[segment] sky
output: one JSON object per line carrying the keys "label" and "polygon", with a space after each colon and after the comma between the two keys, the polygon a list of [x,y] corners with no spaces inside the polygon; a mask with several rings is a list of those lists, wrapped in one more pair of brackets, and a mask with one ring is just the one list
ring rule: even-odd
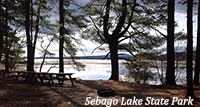
{"label": "sky", "polygon": [[[179,22],[178,23],[178,27],[174,30],[178,31],[182,31],[186,33],[187,29],[186,27],[187,23],[187,21],[186,17],[187,13],[186,9],[187,9],[186,5],[182,5],[177,2],[181,1],[182,0],[176,0],[175,7],[175,21]],[[81,39],[82,44],[84,44],[84,46],[77,46],[80,47],[84,50],[84,52],[80,51],[77,52],[77,55],[80,56],[101,55],[105,55],[108,53],[106,52],[98,51],[98,50],[91,54],[92,50],[96,48],[99,44],[91,42],[90,41]],[[196,46],[196,42],[197,28],[197,15],[193,16],[193,36],[194,34],[193,43],[194,47]],[[59,51],[59,46],[58,42],[54,42],[49,48],[49,50],[57,55],[54,56],[58,57],[59,56],[58,49]],[[40,44],[41,45],[39,42],[41,41],[38,41],[35,57],[40,57],[43,55],[39,53],[41,52],[37,50],[41,49],[40,48]],[[74,0],[76,1],[80,4],[84,4],[91,0]],[[58,19],[58,15],[52,14],[52,18],[51,19],[52,21],[56,19]],[[197,6],[194,6],[194,14],[198,13],[197,12]],[[42,45],[44,46],[48,44],[48,41],[44,41],[46,42]],[[78,38],[79,34],[74,35]],[[194,0],[196,1],[198,0]],[[26,57],[26,54],[25,55]]]}

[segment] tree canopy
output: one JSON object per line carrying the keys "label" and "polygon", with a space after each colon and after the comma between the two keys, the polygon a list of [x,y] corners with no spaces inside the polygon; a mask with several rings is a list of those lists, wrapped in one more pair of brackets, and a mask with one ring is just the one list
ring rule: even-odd
{"label": "tree canopy", "polygon": [[[110,79],[119,80],[118,57],[118,52],[123,50],[127,51],[134,56],[132,51],[139,52],[148,49],[152,49],[161,45],[164,43],[164,37],[167,37],[160,30],[163,26],[167,24],[167,18],[166,1],[155,0],[151,1],[145,0],[142,1],[138,0],[131,0],[133,1],[125,0],[109,0],[105,1],[93,0],[85,6],[85,11],[89,18],[91,22],[89,29],[85,30],[85,35],[82,36],[83,38],[100,43],[102,45],[107,44],[110,51],[108,54],[111,56],[112,72]],[[150,31],[155,31],[156,33],[154,34]]]}

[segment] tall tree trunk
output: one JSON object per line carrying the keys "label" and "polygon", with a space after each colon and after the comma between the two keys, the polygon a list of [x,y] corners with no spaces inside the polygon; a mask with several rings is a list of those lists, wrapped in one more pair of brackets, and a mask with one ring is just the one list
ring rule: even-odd
{"label": "tall tree trunk", "polygon": [[110,80],[114,80],[119,81],[119,72],[118,57],[118,46],[117,48],[118,44],[117,40],[113,40],[109,43],[111,58],[111,68],[112,68]]}
{"label": "tall tree trunk", "polygon": [[6,25],[5,23],[6,31],[5,29],[6,33],[6,36],[5,34],[6,38],[6,49],[5,53],[6,57],[5,64],[5,71],[8,72],[9,72],[9,68],[8,59],[9,56],[7,55],[9,54],[8,51],[8,7],[7,0],[5,0],[6,8],[6,16],[5,14],[6,18]]}
{"label": "tall tree trunk", "polygon": [[198,84],[199,82],[199,78],[200,64],[200,55],[199,57],[200,53],[200,0],[199,0],[198,11],[198,23],[197,36],[197,40],[196,53],[196,57],[195,70],[194,83]]}
{"label": "tall tree trunk", "polygon": [[60,13],[60,36],[59,40],[60,38],[59,51],[59,72],[64,72],[64,68],[63,55],[63,51],[64,37],[64,16],[63,12],[64,14],[63,4],[63,0],[58,1],[61,3],[59,3]]}
{"label": "tall tree trunk", "polygon": [[[31,45],[28,50],[28,55],[27,68],[28,66],[27,71],[34,71],[34,50],[32,46],[33,45]],[[32,44],[32,43],[31,42],[31,44]]]}
{"label": "tall tree trunk", "polygon": [[[32,59],[33,59],[32,61],[32,64],[34,65],[35,49],[36,49],[36,43],[37,43],[38,33],[39,32],[40,9],[41,9],[41,3],[40,0],[37,1],[39,2],[39,5],[37,10],[37,19],[36,19],[36,26],[35,26],[35,36],[34,36],[33,46],[32,47],[33,49],[32,50],[33,50],[33,56],[32,56]],[[31,11],[32,12],[32,15],[33,15],[33,3],[32,3],[32,11]],[[32,21],[33,21],[33,19],[31,19],[32,20],[31,22],[33,23]],[[30,25],[33,27],[33,24]],[[34,35],[31,33],[31,35]],[[32,30],[31,31],[32,32]],[[33,17],[33,16],[32,17]],[[32,28],[31,28],[32,29]],[[31,38],[32,38],[32,37]],[[33,66],[34,67],[34,66]]]}
{"label": "tall tree trunk", "polygon": [[193,15],[192,17],[193,9],[192,11],[193,7],[193,0],[188,0],[187,3],[187,93],[186,95],[187,97],[190,96],[193,98],[195,98],[193,90],[193,83],[192,79],[193,73],[193,66],[192,62],[193,56],[193,39],[192,41],[193,37],[193,22],[192,24],[193,20],[192,22],[193,18],[192,20]]}
{"label": "tall tree trunk", "polygon": [[[1,61],[3,50],[3,32],[2,27],[3,29],[2,25],[3,26],[2,22],[2,18],[3,12],[0,10],[0,61]],[[0,0],[0,9],[2,8],[2,2],[1,4],[2,0]]]}
{"label": "tall tree trunk", "polygon": [[175,0],[169,0],[168,3],[168,17],[167,32],[167,67],[166,80],[166,84],[176,84],[175,81],[174,62],[174,8]]}
{"label": "tall tree trunk", "polygon": [[30,16],[30,34],[31,38],[30,36],[30,41],[33,42],[33,0],[31,0],[30,3],[30,13],[31,11]]}
{"label": "tall tree trunk", "polygon": [[1,23],[1,18],[0,21],[0,61],[1,61],[3,50],[4,49],[3,46],[3,37],[2,33],[3,33],[1,28],[2,24]]}
{"label": "tall tree trunk", "polygon": [[30,10],[30,0],[26,0],[26,17],[25,22],[26,30],[27,44],[27,71],[34,71],[34,58],[32,44],[30,32],[29,29],[30,31],[30,22],[29,24],[30,20],[30,12],[29,14]]}

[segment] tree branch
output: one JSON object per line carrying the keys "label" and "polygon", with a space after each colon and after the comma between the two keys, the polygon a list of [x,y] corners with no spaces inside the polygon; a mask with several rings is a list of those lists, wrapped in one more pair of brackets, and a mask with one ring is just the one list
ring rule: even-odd
{"label": "tree branch", "polygon": [[104,18],[104,22],[103,26],[104,36],[108,42],[109,40],[110,42],[110,39],[108,31],[108,23],[109,17],[110,11],[109,13],[110,9],[111,0],[107,0],[106,5],[106,12]]}
{"label": "tree branch", "polygon": [[93,54],[94,51],[102,46],[104,43],[100,44],[100,46],[96,47],[92,52],[91,54]]}
{"label": "tree branch", "polygon": [[108,58],[108,56],[110,53],[111,52],[107,53],[105,57],[103,58],[104,60],[107,56]]}
{"label": "tree branch", "polygon": [[140,32],[135,32],[137,33],[132,34],[129,32],[127,32],[131,35],[129,36],[127,36],[119,41],[117,42],[119,43],[125,40],[134,36],[138,34],[140,34]]}
{"label": "tree branch", "polygon": [[131,54],[131,55],[135,57],[135,56],[128,48],[124,47],[118,47],[118,49],[125,50]]}
{"label": "tree branch", "polygon": [[167,36],[165,35],[157,29],[152,27],[152,26],[149,25],[150,28],[156,31],[167,39]]}
{"label": "tree branch", "polygon": [[106,43],[108,42],[101,36],[99,28],[97,26],[91,16],[88,17],[92,20],[92,21],[94,25],[94,26],[97,30],[97,33],[100,38]]}
{"label": "tree branch", "polygon": [[132,6],[132,10],[131,15],[129,19],[128,25],[123,32],[120,33],[119,38],[123,36],[128,30],[130,26],[132,23],[133,14],[135,10],[136,2],[136,0],[134,0],[134,5]]}
{"label": "tree branch", "polygon": [[[126,8],[127,3],[126,0],[122,0],[122,16],[120,16],[120,19],[117,25],[115,30],[113,31],[113,35],[118,35],[122,28],[124,23],[125,23],[126,16],[127,12],[127,6]],[[119,38],[119,37],[120,36],[116,37]]]}

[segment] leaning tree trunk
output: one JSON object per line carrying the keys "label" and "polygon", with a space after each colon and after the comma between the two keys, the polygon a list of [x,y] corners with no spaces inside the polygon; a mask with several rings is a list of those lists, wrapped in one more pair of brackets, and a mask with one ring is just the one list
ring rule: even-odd
{"label": "leaning tree trunk", "polygon": [[117,48],[118,45],[117,40],[112,40],[110,44],[109,42],[110,51],[111,61],[111,75],[110,80],[114,80],[119,81],[119,72],[118,57],[118,46]]}
{"label": "leaning tree trunk", "polygon": [[200,55],[199,57],[200,53],[200,0],[199,0],[198,13],[198,22],[197,37],[197,42],[196,53],[196,57],[195,70],[194,83],[198,84],[199,82],[199,78],[200,64]]}

